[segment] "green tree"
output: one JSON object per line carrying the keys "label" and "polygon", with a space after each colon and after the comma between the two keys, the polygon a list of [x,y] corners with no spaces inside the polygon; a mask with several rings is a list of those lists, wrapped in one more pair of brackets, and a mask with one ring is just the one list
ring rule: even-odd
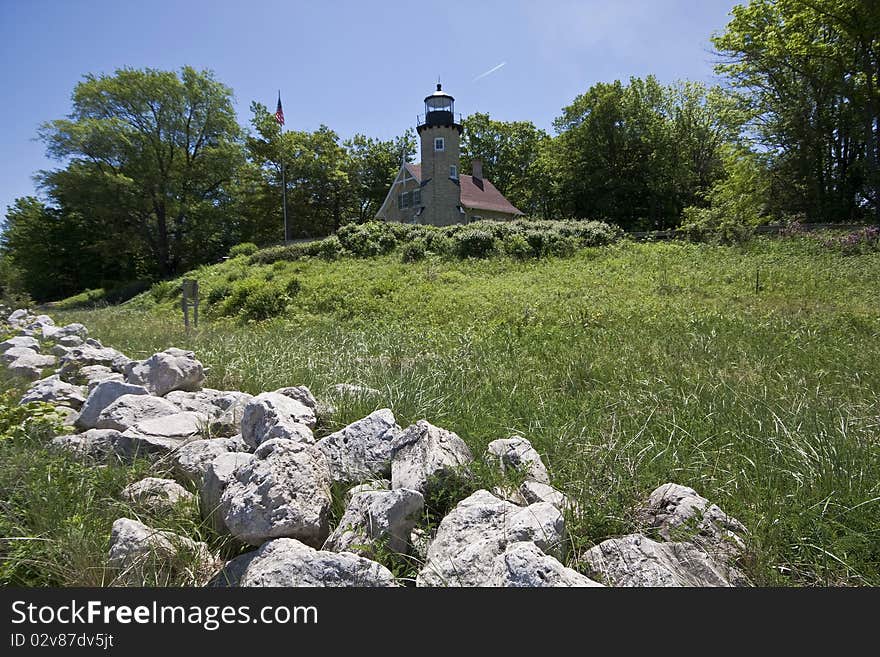
{"label": "green tree", "polygon": [[212,73],[183,67],[179,74],[151,69],[119,69],[112,75],[89,75],[74,88],[72,113],[68,118],[43,124],[40,133],[52,157],[69,162],[65,169],[41,173],[41,182],[51,198],[62,199],[65,213],[76,212],[102,225],[118,241],[134,240],[142,244],[148,257],[143,264],[148,275],[165,277],[219,256],[227,249],[222,228],[230,205],[228,186],[243,158],[231,89],[216,81]]}
{"label": "green tree", "polygon": [[541,195],[537,185],[534,170],[543,142],[550,138],[546,133],[536,128],[533,123],[527,121],[507,122],[493,120],[487,113],[476,113],[465,118],[462,123],[464,129],[462,137],[460,171],[470,171],[473,158],[483,162],[483,175],[517,207],[528,215],[537,215],[542,213]]}
{"label": "green tree", "polygon": [[395,139],[384,141],[358,134],[344,143],[348,156],[348,178],[351,186],[352,202],[352,210],[357,221],[361,223],[373,219],[385,199],[392,181],[400,168],[402,159],[411,162],[416,151],[416,139],[412,130],[408,130],[404,135]]}
{"label": "green tree", "polygon": [[878,166],[880,135],[880,2],[859,0],[755,0],[733,9],[733,17],[723,33],[712,39],[723,60],[717,68],[744,97],[753,115],[752,132],[774,155],[775,186],[771,195],[780,210],[802,212],[814,220],[851,219],[870,209],[880,221],[880,170]]}

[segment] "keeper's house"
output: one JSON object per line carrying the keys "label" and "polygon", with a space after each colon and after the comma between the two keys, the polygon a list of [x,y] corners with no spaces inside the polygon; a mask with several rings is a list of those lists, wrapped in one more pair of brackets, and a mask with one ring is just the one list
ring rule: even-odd
{"label": "keeper's house", "polygon": [[455,121],[454,98],[443,91],[439,83],[436,92],[425,98],[425,114],[417,128],[421,144],[421,164],[406,163],[400,169],[383,204],[376,215],[377,220],[442,226],[484,219],[505,220],[513,219],[524,214],[509,202],[482,174],[481,160],[472,161],[472,175],[459,175],[461,124]]}

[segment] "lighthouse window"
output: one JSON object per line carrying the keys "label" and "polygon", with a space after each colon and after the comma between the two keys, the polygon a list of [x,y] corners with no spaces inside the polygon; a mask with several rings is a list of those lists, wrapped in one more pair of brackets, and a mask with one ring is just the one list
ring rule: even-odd
{"label": "lighthouse window", "polygon": [[440,137],[439,138],[435,138],[434,143],[435,151],[441,151],[445,150],[445,142],[444,138]]}
{"label": "lighthouse window", "polygon": [[452,165],[451,164],[450,169],[449,177],[454,180],[458,179],[457,171],[457,167],[456,165]]}
{"label": "lighthouse window", "polygon": [[412,192],[412,203],[414,207],[421,205],[421,190],[416,190]]}

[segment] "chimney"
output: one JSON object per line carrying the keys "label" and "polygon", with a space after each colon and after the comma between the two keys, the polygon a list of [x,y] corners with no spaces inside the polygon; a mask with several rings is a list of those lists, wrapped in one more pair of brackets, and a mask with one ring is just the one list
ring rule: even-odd
{"label": "chimney", "polygon": [[482,183],[483,176],[482,161],[479,159],[473,159],[471,165],[472,173],[472,177],[476,183],[477,182]]}

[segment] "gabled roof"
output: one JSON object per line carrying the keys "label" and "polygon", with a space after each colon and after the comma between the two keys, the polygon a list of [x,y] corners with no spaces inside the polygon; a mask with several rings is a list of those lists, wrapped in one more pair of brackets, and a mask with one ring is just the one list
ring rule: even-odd
{"label": "gabled roof", "polygon": [[406,163],[405,166],[408,172],[417,180],[421,181],[421,163]]}
{"label": "gabled roof", "polygon": [[[511,204],[490,181],[485,178],[476,182],[471,175],[460,175],[459,180],[461,191],[460,197],[462,206],[467,208],[499,212],[515,215],[525,215],[521,211]],[[421,163],[406,163],[405,167],[408,173],[421,182]]]}
{"label": "gabled roof", "polygon": [[488,179],[475,180],[471,175],[459,175],[461,191],[461,205],[466,208],[479,209],[518,215],[525,214],[511,204],[494,186]]}

